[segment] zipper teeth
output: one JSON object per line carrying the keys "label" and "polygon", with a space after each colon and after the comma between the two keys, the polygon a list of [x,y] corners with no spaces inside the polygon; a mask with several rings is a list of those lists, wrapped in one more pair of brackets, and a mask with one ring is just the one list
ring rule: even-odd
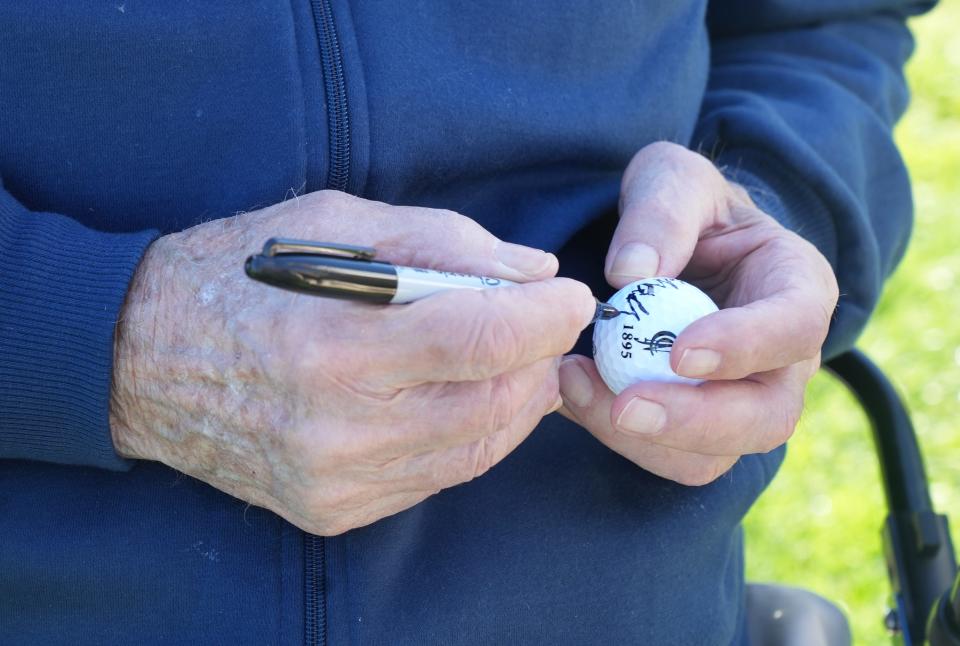
{"label": "zipper teeth", "polygon": [[305,538],[304,547],[306,567],[305,632],[305,641],[308,646],[318,646],[326,644],[326,610],[324,601],[325,593],[325,581],[324,577],[325,561],[325,545],[324,538],[308,534]]}
{"label": "zipper teeth", "polygon": [[329,0],[312,0],[315,21],[320,39],[320,53],[324,74],[324,82],[327,98],[329,130],[329,167],[326,188],[343,191],[347,190],[350,153],[350,129],[342,55],[332,11]]}
{"label": "zipper teeth", "polygon": [[[326,187],[345,192],[348,184],[350,154],[350,129],[342,55],[331,6],[329,0],[311,0],[323,73],[328,113],[329,147],[329,163]],[[325,646],[327,641],[327,630],[325,576],[325,539],[308,533],[304,540],[305,575],[305,637],[307,646]]]}

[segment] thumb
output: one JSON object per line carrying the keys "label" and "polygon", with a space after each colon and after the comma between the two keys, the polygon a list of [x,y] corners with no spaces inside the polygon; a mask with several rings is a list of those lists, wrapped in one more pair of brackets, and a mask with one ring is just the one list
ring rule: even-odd
{"label": "thumb", "polygon": [[621,216],[606,256],[605,274],[609,284],[618,289],[633,281],[654,276],[676,276],[687,264],[702,233],[717,223],[719,213],[726,203],[728,190],[726,180],[709,160],[678,145],[662,142],[648,145],[635,155],[624,174],[621,186],[620,206]]}

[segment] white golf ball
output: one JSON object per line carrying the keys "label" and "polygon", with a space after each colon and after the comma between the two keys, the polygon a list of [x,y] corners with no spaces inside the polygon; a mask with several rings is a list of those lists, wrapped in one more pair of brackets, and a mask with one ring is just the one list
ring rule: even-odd
{"label": "white golf ball", "polygon": [[653,381],[698,384],[704,380],[678,376],[670,367],[670,353],[675,339],[692,322],[719,309],[710,298],[696,287],[678,279],[659,277],[634,282],[619,290],[607,302],[621,311],[620,315],[612,319],[596,321],[593,335],[593,354],[598,371],[610,390],[618,394],[631,385],[641,381]]}

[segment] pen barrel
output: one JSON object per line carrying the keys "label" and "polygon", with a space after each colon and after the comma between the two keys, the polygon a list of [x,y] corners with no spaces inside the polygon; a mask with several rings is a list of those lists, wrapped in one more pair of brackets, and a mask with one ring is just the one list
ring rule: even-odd
{"label": "pen barrel", "polygon": [[391,299],[390,303],[409,303],[438,292],[454,289],[485,289],[517,284],[510,280],[422,268],[395,266],[397,278],[397,288],[396,295]]}
{"label": "pen barrel", "polygon": [[291,254],[272,256],[252,256],[246,260],[245,269],[247,275],[261,282],[300,293],[306,292],[328,297],[385,304],[391,302],[397,292],[398,283],[396,267],[386,263],[326,257],[319,264],[315,256]]}

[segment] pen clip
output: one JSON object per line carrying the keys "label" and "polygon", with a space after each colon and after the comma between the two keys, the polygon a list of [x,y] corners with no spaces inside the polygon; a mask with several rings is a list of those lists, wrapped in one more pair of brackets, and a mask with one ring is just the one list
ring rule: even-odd
{"label": "pen clip", "polygon": [[333,257],[368,261],[373,259],[376,255],[376,248],[359,246],[338,243],[318,242],[284,238],[271,238],[265,242],[262,251],[262,256],[273,256],[293,254]]}

